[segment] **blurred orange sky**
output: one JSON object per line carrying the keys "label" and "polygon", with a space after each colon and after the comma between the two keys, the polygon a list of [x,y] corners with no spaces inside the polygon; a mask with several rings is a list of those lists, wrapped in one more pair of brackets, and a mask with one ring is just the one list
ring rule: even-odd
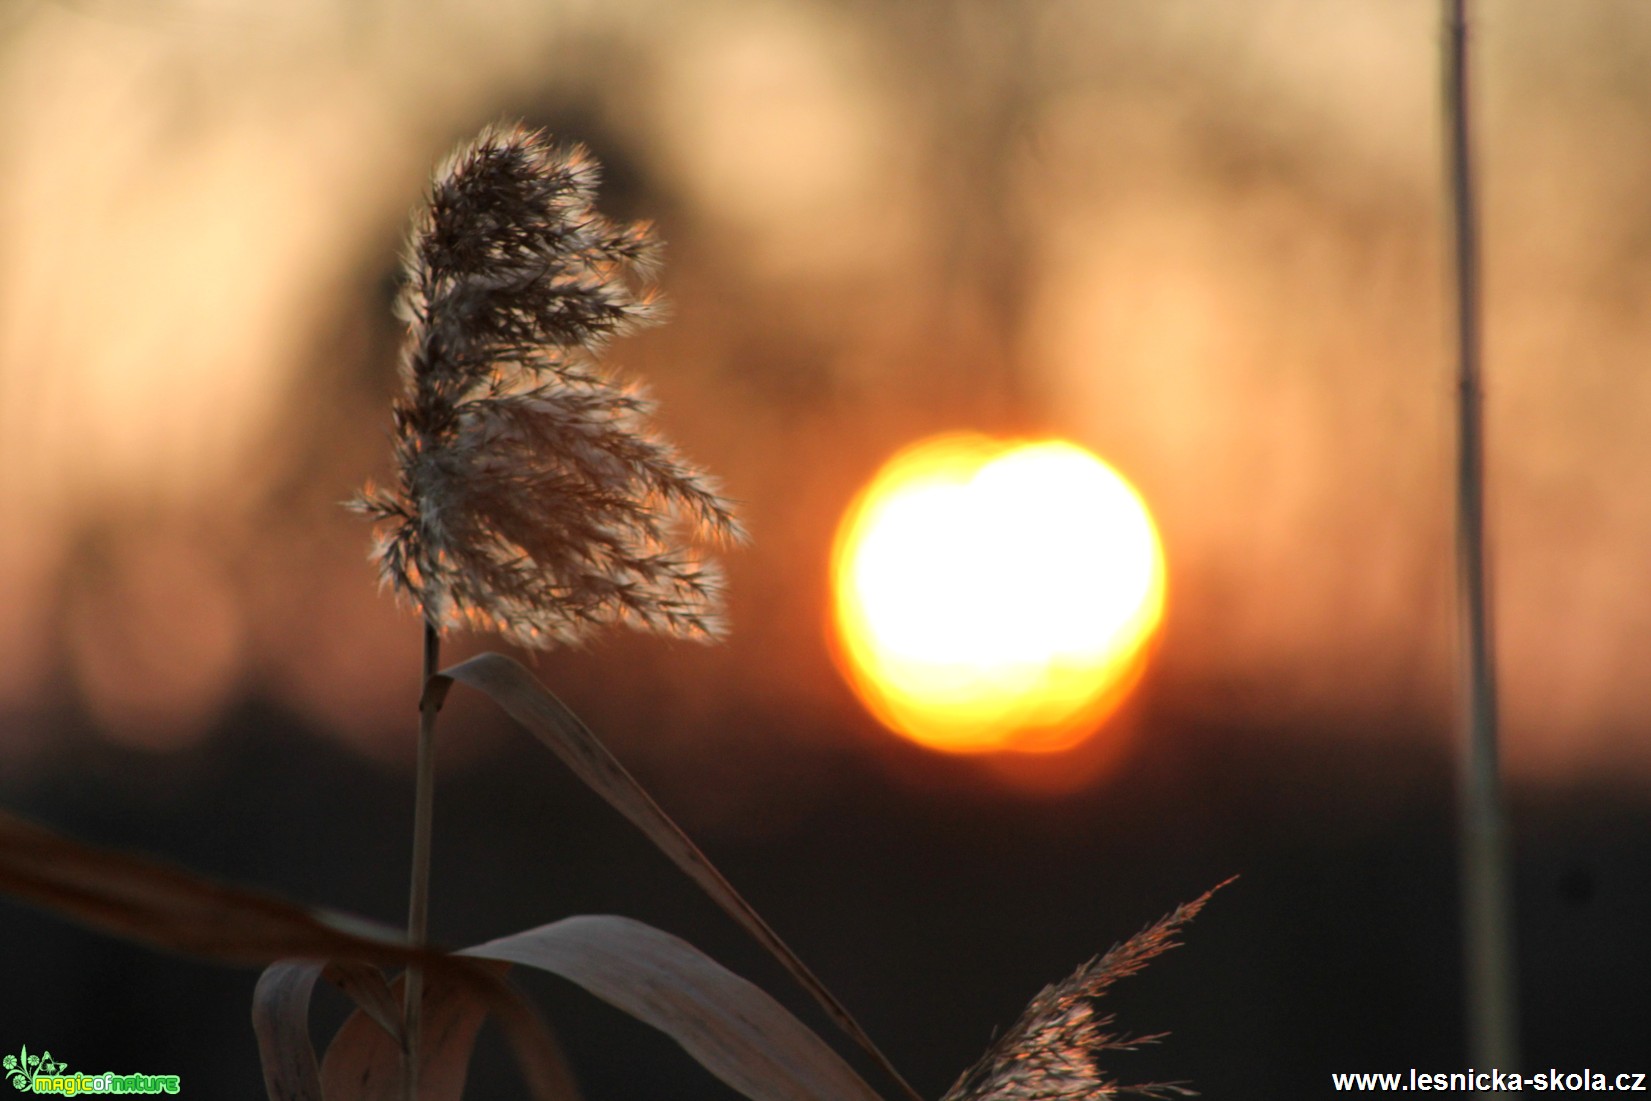
{"label": "blurred orange sky", "polygon": [[[825,585],[832,528],[864,479],[902,445],[939,429],[1070,435],[1127,474],[1155,511],[1169,560],[1169,613],[1153,676],[1188,711],[1377,733],[1401,715],[1449,723],[1452,696],[1451,377],[1443,259],[1436,5],[1422,0],[1146,0],[925,3],[460,3],[18,0],[0,18],[0,447],[11,507],[0,540],[0,754],[29,757],[52,710],[83,705],[112,737],[161,749],[193,743],[244,693],[268,694],[374,756],[405,758],[419,644],[414,618],[375,591],[365,526],[336,506],[368,476],[384,477],[397,336],[387,305],[408,212],[446,148],[488,120],[518,116],[590,145],[609,168],[604,208],[660,224],[671,322],[614,347],[610,361],[660,397],[662,427],[742,501],[755,541],[731,560],[733,641],[716,651],[616,639],[541,666],[672,702],[676,738],[716,739],[730,699],[825,712],[852,706],[825,653]],[[1651,770],[1651,371],[1651,7],[1619,0],[1480,4],[1476,89],[1484,191],[1490,499],[1507,762],[1522,780]]]}

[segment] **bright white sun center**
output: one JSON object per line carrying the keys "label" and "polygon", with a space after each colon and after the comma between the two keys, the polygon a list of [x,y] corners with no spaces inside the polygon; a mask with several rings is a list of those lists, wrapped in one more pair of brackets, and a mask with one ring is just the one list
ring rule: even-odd
{"label": "bright white sun center", "polygon": [[833,566],[836,629],[845,671],[858,694],[887,726],[925,745],[960,752],[1063,749],[1089,734],[1132,683],[1163,606],[1164,564],[1158,537],[1141,499],[1121,476],[1086,450],[1068,442],[1005,443],[971,435],[953,435],[920,443],[891,459],[857,501],[839,531]]}

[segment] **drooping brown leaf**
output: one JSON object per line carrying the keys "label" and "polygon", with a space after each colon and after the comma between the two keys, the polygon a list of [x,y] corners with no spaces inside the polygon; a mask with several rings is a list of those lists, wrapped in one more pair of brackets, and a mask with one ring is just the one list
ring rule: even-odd
{"label": "drooping brown leaf", "polygon": [[274,964],[255,992],[253,1015],[272,1101],[321,1101],[320,1076],[308,1032],[308,1006],[315,979],[326,972],[377,1019],[396,1021],[396,1012],[367,966],[400,967],[416,963],[428,974],[458,985],[494,1014],[508,1036],[534,1101],[567,1101],[566,1074],[553,1040],[537,1013],[499,978],[495,968],[476,960],[407,946],[401,932],[340,912],[300,906],[268,894],[216,882],[154,859],[86,845],[0,811],[0,891],[98,931],[155,948],[230,964]]}
{"label": "drooping brown leaf", "polygon": [[367,959],[377,963],[404,964],[422,955],[406,946],[402,932],[345,914],[302,907],[265,893],[214,882],[154,859],[82,844],[0,811],[0,890],[94,929],[156,948],[234,964],[265,964],[288,957]]}
{"label": "drooping brown leaf", "polygon": [[878,1095],[822,1040],[761,989],[722,967],[686,942],[643,923],[618,916],[581,915],[466,949],[463,954],[529,966],[564,977],[632,1016],[668,1034],[712,1074],[753,1101],[879,1101]]}
{"label": "drooping brown leaf", "polygon": [[431,680],[427,691],[444,694],[450,681],[458,681],[485,694],[555,753],[579,778],[642,831],[670,859],[776,958],[851,1039],[866,1051],[911,1101],[922,1101],[850,1013],[727,880],[586,725],[519,663],[498,653],[484,653],[445,670]]}

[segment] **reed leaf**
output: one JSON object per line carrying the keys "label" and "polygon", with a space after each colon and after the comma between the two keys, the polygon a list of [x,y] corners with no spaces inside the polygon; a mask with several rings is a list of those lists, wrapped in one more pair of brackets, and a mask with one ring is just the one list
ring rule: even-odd
{"label": "reed leaf", "polygon": [[764,991],[722,967],[687,942],[643,923],[619,916],[581,915],[505,937],[463,951],[467,955],[528,966],[564,977],[633,1017],[665,1032],[711,1073],[752,1101],[879,1101],[879,1096],[831,1048]]}
{"label": "reed leaf", "polygon": [[[254,996],[253,1018],[270,1101],[392,1101],[404,1095],[402,1000],[406,974],[389,984],[376,968],[351,962],[295,960],[278,962],[265,970]],[[417,1097],[422,1101],[460,1101],[476,1036],[489,1013],[498,1020],[511,1044],[533,1101],[578,1101],[579,1095],[558,1045],[537,1011],[502,979],[507,967],[468,958],[443,955],[419,959],[423,975]],[[310,1004],[316,979],[324,975],[359,1005],[328,1046],[325,1057],[318,1065],[309,1032]]]}
{"label": "reed leaf", "polygon": [[273,964],[263,972],[255,989],[252,1008],[253,1026],[257,1039],[268,1101],[322,1101],[319,1067],[308,1029],[308,1008],[315,984],[326,966],[322,961],[294,960]]}
{"label": "reed leaf", "polygon": [[520,663],[491,651],[444,670],[429,681],[426,691],[439,701],[454,680],[485,694],[537,738],[594,791],[643,832],[646,837],[767,950],[820,1005],[839,1028],[861,1047],[911,1100],[922,1101],[851,1014],[708,859],[586,725]]}
{"label": "reed leaf", "polygon": [[[406,976],[383,986],[383,1007],[388,1010],[388,1021],[364,1003],[333,1038],[321,1066],[320,1080],[326,1101],[394,1101],[403,1095],[402,1044],[400,1038],[400,1012]],[[475,986],[438,972],[425,975],[422,987],[419,1076],[419,1101],[461,1101],[476,1037],[489,1012],[489,1002]],[[579,1097],[559,1050],[553,1050],[555,1096],[573,1101]],[[495,973],[502,977],[508,967],[494,965]]]}
{"label": "reed leaf", "polygon": [[419,966],[436,979],[466,991],[502,1023],[534,1101],[567,1101],[566,1072],[549,1030],[529,1004],[503,982],[494,966],[407,944],[401,932],[342,912],[300,906],[269,894],[220,883],[154,859],[84,844],[0,811],[0,891],[95,930],[157,949],[235,965],[271,965],[255,992],[253,1015],[271,1101],[355,1101],[346,1095],[323,1094],[307,1023],[309,1000],[316,978],[325,974],[377,1018],[397,1020],[375,967]]}
{"label": "reed leaf", "polygon": [[[357,1014],[378,1024],[383,1032],[399,1037],[401,1030],[400,1011],[379,969],[363,964],[314,960],[291,960],[274,963],[261,974],[253,996],[252,1015],[268,1097],[273,1101],[321,1101],[325,1097],[342,1097],[341,1091],[324,1089],[308,1027],[309,1007],[316,981],[324,975],[358,1004]],[[394,1045],[399,1057],[399,1039]],[[328,1054],[337,1047],[336,1039]]]}
{"label": "reed leaf", "polygon": [[407,946],[401,931],[341,913],[303,907],[265,893],[215,882],[155,859],[89,846],[0,811],[0,890],[93,929],[161,949],[232,964],[265,964],[288,957],[364,959],[379,964],[404,964],[422,956]]}

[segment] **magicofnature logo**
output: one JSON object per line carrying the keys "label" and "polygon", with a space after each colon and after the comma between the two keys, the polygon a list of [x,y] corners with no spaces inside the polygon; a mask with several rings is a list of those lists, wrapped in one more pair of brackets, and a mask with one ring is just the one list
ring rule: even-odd
{"label": "magicofnature logo", "polygon": [[16,1090],[70,1096],[81,1094],[176,1094],[180,1091],[180,1077],[176,1075],[118,1074],[110,1072],[94,1075],[67,1073],[67,1063],[54,1060],[48,1051],[33,1056],[24,1045],[17,1055],[9,1054],[0,1059],[0,1067]]}
{"label": "magicofnature logo", "polygon": [[33,1077],[38,1074],[43,1075],[62,1074],[67,1064],[54,1062],[49,1052],[45,1052],[39,1055],[31,1055],[25,1044],[18,1055],[6,1055],[0,1063],[15,1088],[19,1090],[31,1090]]}

